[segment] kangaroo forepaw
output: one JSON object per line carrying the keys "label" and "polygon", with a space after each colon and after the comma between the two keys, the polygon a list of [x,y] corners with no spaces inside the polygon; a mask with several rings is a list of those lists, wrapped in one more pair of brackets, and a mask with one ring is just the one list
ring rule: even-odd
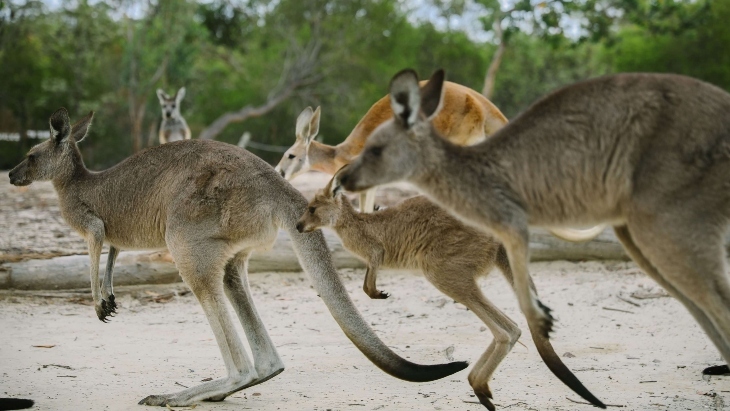
{"label": "kangaroo forepaw", "polygon": [[549,338],[550,333],[554,331],[555,318],[551,315],[552,309],[544,305],[541,301],[537,300],[537,304],[542,312],[539,321],[538,326],[541,333],[544,338]]}
{"label": "kangaroo forepaw", "polygon": [[108,322],[108,317],[113,317],[116,312],[117,306],[115,302],[114,295],[110,295],[108,301],[102,299],[100,305],[96,305],[95,308],[98,318],[103,322]]}

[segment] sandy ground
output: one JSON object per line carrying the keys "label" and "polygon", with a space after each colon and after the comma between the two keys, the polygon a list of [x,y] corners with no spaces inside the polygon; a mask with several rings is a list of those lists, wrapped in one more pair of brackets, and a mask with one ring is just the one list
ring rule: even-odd
{"label": "sandy ground", "polygon": [[[224,377],[224,368],[211,331],[197,302],[190,294],[171,296],[187,290],[183,284],[119,288],[115,291],[121,306],[118,316],[106,325],[96,320],[88,293],[0,293],[0,376],[0,395],[35,399],[38,410],[120,410],[143,409],[135,403],[147,395],[173,392],[206,379]],[[597,397],[624,410],[721,410],[730,400],[730,381],[725,377],[701,378],[701,368],[721,362],[718,353],[679,303],[665,296],[631,262],[583,263],[553,262],[530,265],[543,300],[556,311],[560,325],[552,341],[566,363]],[[231,396],[223,403],[200,403],[198,410],[481,410],[467,382],[468,369],[436,382],[416,384],[397,380],[376,369],[344,336],[303,274],[252,274],[251,281],[257,307],[287,367],[279,377]],[[361,290],[362,270],[342,270],[343,278],[358,307],[381,338],[399,354],[419,363],[445,362],[449,353],[457,360],[475,361],[491,340],[491,335],[472,313],[440,294],[420,276],[405,272],[382,272],[379,277],[383,290],[393,293],[389,300],[369,300]],[[594,408],[570,402],[579,398],[554,379],[539,358],[526,332],[496,373],[491,387],[500,410],[588,410]],[[507,284],[496,272],[482,282],[486,293],[526,330]]]}

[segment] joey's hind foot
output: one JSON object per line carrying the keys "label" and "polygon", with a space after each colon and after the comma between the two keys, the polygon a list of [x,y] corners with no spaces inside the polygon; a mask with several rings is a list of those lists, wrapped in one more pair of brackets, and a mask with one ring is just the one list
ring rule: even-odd
{"label": "joey's hind foot", "polygon": [[371,299],[386,299],[390,297],[390,293],[389,293],[382,291],[376,291],[376,292],[368,294]]}
{"label": "joey's hind foot", "polygon": [[492,402],[493,397],[491,392],[488,387],[483,391],[474,391],[481,404],[485,406],[489,411],[496,411],[496,408]]}

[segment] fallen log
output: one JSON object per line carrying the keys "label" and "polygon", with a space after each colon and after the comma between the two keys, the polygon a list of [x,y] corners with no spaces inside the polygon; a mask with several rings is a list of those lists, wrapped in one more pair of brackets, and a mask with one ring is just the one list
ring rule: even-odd
{"label": "fallen log", "polygon": [[[89,287],[89,269],[90,261],[88,255],[72,255],[39,260],[0,263],[0,289],[43,290],[77,289]],[[610,228],[594,240],[582,243],[574,243],[561,240],[540,229],[534,229],[531,235],[531,261],[567,260],[571,261],[590,260],[629,260]],[[117,259],[114,274],[114,285],[158,284],[182,281],[172,259],[166,250],[152,252],[146,251],[131,251],[121,252]],[[285,232],[281,231],[271,250],[253,253],[249,263],[249,272],[289,272],[302,271],[291,244],[291,240]],[[325,237],[332,253],[334,262],[337,268],[352,268],[363,267],[363,264],[343,248],[339,239],[330,230],[324,230]],[[107,254],[101,256],[101,270],[105,267]]]}

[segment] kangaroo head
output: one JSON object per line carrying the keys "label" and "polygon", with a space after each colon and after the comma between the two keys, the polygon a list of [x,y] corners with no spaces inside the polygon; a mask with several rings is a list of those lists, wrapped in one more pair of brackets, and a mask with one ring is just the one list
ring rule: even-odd
{"label": "kangaroo head", "polygon": [[445,76],[443,70],[437,70],[423,87],[419,88],[418,78],[415,71],[408,69],[400,72],[393,77],[390,84],[390,96],[391,106],[394,116],[376,128],[368,138],[362,152],[351,164],[347,171],[342,174],[340,180],[344,188],[349,191],[362,191],[378,185],[408,179],[419,172],[422,166],[429,163],[427,157],[431,134],[435,133],[431,121],[438,113],[441,107],[443,85]]}
{"label": "kangaroo head", "polygon": [[310,232],[323,227],[330,227],[335,225],[343,212],[344,203],[349,200],[342,195],[342,187],[339,181],[341,173],[349,166],[345,165],[333,177],[325,188],[318,191],[313,199],[308,205],[307,209],[300,219],[296,226],[298,232]]}
{"label": "kangaroo head", "polygon": [[161,106],[163,118],[176,118],[180,117],[180,104],[185,95],[185,87],[181,87],[174,96],[171,97],[165,93],[162,89],[157,89],[156,92]]}
{"label": "kangaroo head", "polygon": [[296,141],[284,154],[281,160],[275,168],[286,180],[290,180],[298,175],[310,170],[310,165],[308,155],[309,147],[312,141],[317,135],[319,130],[320,116],[320,107],[313,111],[311,107],[307,107],[299,115],[296,122]]}
{"label": "kangaroo head", "polygon": [[28,185],[35,181],[43,181],[66,177],[72,173],[76,164],[81,161],[81,156],[76,144],[85,138],[93,118],[93,111],[73,125],[70,124],[68,113],[65,108],[61,108],[52,114],[49,121],[51,136],[48,140],[31,148],[24,160],[10,171],[9,175],[11,184],[18,186]]}

